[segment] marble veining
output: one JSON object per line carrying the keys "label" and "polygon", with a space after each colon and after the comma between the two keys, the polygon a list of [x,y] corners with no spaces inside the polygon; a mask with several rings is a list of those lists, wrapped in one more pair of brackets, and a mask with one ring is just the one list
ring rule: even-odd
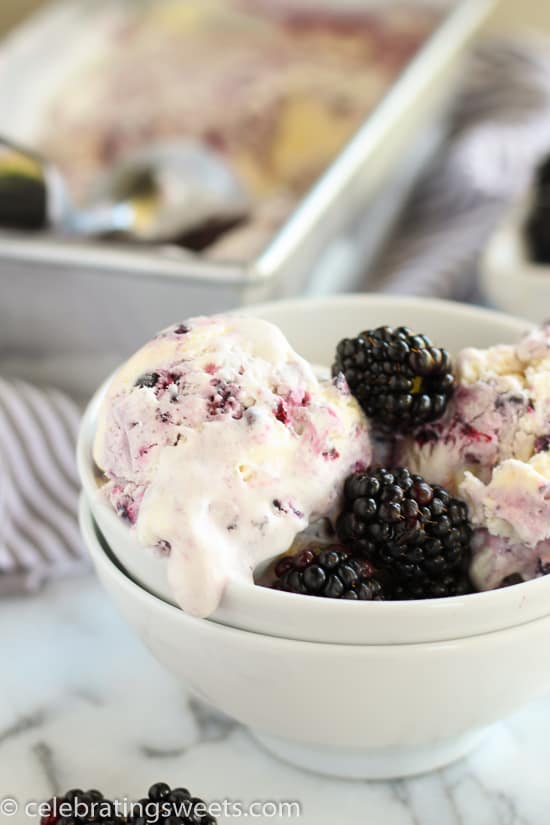
{"label": "marble veining", "polygon": [[[0,681],[0,798],[10,796],[22,801],[40,799],[73,786],[98,786],[119,797],[134,798],[158,778],[190,787],[195,794],[210,800],[298,800],[302,807],[302,817],[282,820],[307,825],[331,825],[352,822],[362,825],[548,825],[550,742],[550,697],[533,704],[495,728],[481,747],[468,758],[434,774],[391,782],[349,782],[324,778],[297,770],[275,759],[257,746],[240,726],[191,697],[156,663],[122,621],[92,576],[52,584],[38,596],[0,600],[0,638],[2,642],[2,677]],[[38,821],[20,814],[7,818],[0,815],[0,824]],[[268,818],[254,818],[259,823],[275,821]],[[237,822],[235,816],[219,822]]]}

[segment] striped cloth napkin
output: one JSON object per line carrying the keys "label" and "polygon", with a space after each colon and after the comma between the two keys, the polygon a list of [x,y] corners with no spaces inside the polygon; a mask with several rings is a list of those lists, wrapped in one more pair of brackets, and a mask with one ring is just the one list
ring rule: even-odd
{"label": "striped cloth napkin", "polygon": [[79,408],[65,395],[55,390],[40,389],[22,381],[7,381],[0,378],[0,594],[35,589],[47,579],[82,570],[86,564],[76,518],[79,487],[74,454],[76,437],[80,416]]}
{"label": "striped cloth napkin", "polygon": [[417,187],[377,266],[373,277],[369,275],[368,288],[388,292],[452,298],[463,300],[478,300],[477,283],[477,264],[488,238],[511,205],[529,186],[535,167],[543,156],[550,154],[550,42],[534,36],[526,41],[490,41],[480,46],[473,55],[454,109],[448,141]]}
{"label": "striped cloth napkin", "polygon": [[[475,300],[476,261],[491,231],[514,198],[528,185],[534,166],[550,149],[550,57],[540,44],[499,43],[482,46],[474,57],[457,103],[448,144],[418,186],[375,273],[374,288],[384,291]],[[79,485],[73,456],[80,411],[70,399],[55,390],[39,389],[21,381],[0,381],[0,593],[34,589],[46,580],[84,569],[85,561],[76,518]],[[372,273],[367,288],[374,289]]]}

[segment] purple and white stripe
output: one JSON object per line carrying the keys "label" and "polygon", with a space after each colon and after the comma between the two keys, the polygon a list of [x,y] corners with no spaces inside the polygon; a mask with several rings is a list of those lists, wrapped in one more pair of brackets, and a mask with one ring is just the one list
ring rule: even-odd
{"label": "purple and white stripe", "polygon": [[369,283],[369,288],[379,291],[472,300],[477,298],[477,263],[490,235],[511,205],[528,188],[535,167],[550,150],[550,44],[540,38],[532,41],[498,41],[485,43],[476,50],[464,78],[462,91],[455,105],[448,142],[418,185]]}
{"label": "purple and white stripe", "polygon": [[34,589],[46,580],[82,570],[86,564],[76,518],[79,486],[74,455],[76,438],[80,415],[78,408],[69,398],[56,390],[40,389],[22,381],[7,381],[0,378],[0,593]]}

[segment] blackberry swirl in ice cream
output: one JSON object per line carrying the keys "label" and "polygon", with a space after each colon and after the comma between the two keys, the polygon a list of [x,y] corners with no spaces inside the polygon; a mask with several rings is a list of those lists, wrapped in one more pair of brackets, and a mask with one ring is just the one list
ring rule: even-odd
{"label": "blackberry swirl in ice cream", "polygon": [[549,571],[550,565],[550,325],[528,335],[516,346],[502,345],[483,350],[469,348],[462,351],[456,360],[456,391],[444,417],[435,423],[417,429],[413,436],[399,441],[396,448],[396,461],[425,476],[430,482],[443,485],[466,501],[474,530],[472,563],[470,573],[475,588],[483,590],[531,578]]}
{"label": "blackberry swirl in ice cream", "polygon": [[372,463],[372,451],[368,422],[342,378],[319,381],[312,366],[295,353],[280,330],[269,323],[253,318],[230,316],[197,317],[163,331],[122,366],[111,381],[100,412],[93,456],[108,480],[104,490],[118,513],[130,523],[141,543],[166,555],[169,582],[178,603],[189,613],[206,617],[217,608],[229,576],[251,578],[257,564],[285,552],[314,518],[329,515],[337,505],[347,475]]}

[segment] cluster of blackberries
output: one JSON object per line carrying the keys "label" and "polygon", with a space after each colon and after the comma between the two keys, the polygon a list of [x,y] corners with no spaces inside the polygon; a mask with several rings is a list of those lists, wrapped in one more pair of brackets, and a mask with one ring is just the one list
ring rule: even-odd
{"label": "cluster of blackberries", "polygon": [[391,579],[395,598],[424,598],[455,595],[464,587],[464,568],[469,559],[471,535],[467,506],[462,500],[452,497],[443,487],[428,484],[421,476],[411,474],[407,469],[399,468],[394,470],[378,469],[372,472],[356,473],[347,479],[344,490],[344,508],[338,519],[336,527],[339,537],[354,553],[367,560],[376,568],[387,572]]}
{"label": "cluster of blackberries", "polygon": [[[343,509],[336,523],[338,545],[326,547],[313,546],[293,556],[280,559],[275,568],[275,588],[288,592],[348,600],[419,599],[457,595],[468,590],[467,568],[470,555],[471,531],[466,504],[441,487],[433,485],[404,468],[374,469],[350,475],[345,484]],[[339,343],[332,372],[335,377],[343,374],[351,391],[373,423],[374,428],[397,437],[442,416],[454,391],[454,379],[450,357],[445,350],[435,347],[429,339],[404,327],[381,326]]]}
{"label": "cluster of blackberries", "polygon": [[105,798],[99,790],[84,791],[80,789],[71,790],[61,797],[56,797],[47,803],[48,812],[42,816],[41,825],[147,825],[151,823],[158,825],[216,825],[216,819],[209,814],[207,805],[203,800],[191,796],[186,788],[172,788],[166,783],[160,782],[151,786],[147,796],[134,803],[120,803]]}
{"label": "cluster of blackberries", "polygon": [[400,468],[394,470],[380,469],[355,473],[347,479],[344,491],[344,506],[335,526],[341,545],[315,548],[311,546],[295,555],[281,558],[275,568],[275,588],[288,592],[333,598],[369,601],[389,599],[419,599],[458,595],[468,591],[466,569],[470,554],[471,531],[466,504],[437,485],[430,485],[420,476],[411,474],[407,469]]}

